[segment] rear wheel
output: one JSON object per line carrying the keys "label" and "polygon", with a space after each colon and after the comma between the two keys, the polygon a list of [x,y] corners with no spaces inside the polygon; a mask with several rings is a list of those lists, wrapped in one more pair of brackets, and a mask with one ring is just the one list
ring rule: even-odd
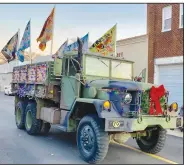
{"label": "rear wheel", "polygon": [[86,162],[91,163],[97,163],[103,160],[105,157],[108,151],[109,142],[109,138],[108,133],[104,131],[104,125],[96,115],[89,115],[84,117],[83,117],[79,124],[77,134],[77,145],[80,153],[82,157]]}
{"label": "rear wheel", "polygon": [[22,129],[26,128],[25,127],[25,111],[27,103],[23,101],[19,101],[16,106],[15,111],[15,119],[17,128]]}
{"label": "rear wheel", "polygon": [[28,134],[32,135],[40,133],[41,127],[41,120],[37,119],[36,116],[37,109],[36,108],[36,103],[29,103],[27,106],[26,110],[26,114],[25,127]]}
{"label": "rear wheel", "polygon": [[164,146],[166,138],[166,130],[161,128],[158,128],[154,130],[147,130],[147,136],[143,137],[139,137],[141,138],[136,140],[138,145],[142,151],[153,154],[155,154],[161,151]]}

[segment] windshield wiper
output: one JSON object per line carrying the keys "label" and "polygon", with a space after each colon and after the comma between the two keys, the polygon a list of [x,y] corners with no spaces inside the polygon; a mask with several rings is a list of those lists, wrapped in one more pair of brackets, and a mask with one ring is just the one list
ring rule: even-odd
{"label": "windshield wiper", "polygon": [[102,62],[104,65],[108,67],[107,63],[106,65],[105,63],[106,62],[104,62],[98,58],[98,60]]}
{"label": "windshield wiper", "polygon": [[114,67],[114,68],[118,67],[121,63],[121,61],[119,64]]}

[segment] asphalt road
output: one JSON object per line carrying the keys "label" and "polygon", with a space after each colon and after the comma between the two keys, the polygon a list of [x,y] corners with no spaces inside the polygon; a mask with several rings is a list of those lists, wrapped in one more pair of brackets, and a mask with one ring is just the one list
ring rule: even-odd
{"label": "asphalt road", "polygon": [[[14,118],[14,96],[4,96],[4,94],[0,93],[0,164],[5,163],[29,164],[32,163],[36,164],[43,163],[51,164],[52,163],[56,164],[71,163],[86,164],[81,158],[78,152],[76,145],[75,134],[70,134],[61,132],[53,126],[50,132],[47,136],[32,136],[28,135],[25,131],[17,129]],[[102,163],[107,164],[171,164],[183,164],[183,138],[177,137],[171,135],[167,135],[167,140],[164,149],[160,153],[156,155],[146,154],[140,151],[136,143],[133,139],[130,140],[124,145],[111,144],[107,155],[105,159]]]}

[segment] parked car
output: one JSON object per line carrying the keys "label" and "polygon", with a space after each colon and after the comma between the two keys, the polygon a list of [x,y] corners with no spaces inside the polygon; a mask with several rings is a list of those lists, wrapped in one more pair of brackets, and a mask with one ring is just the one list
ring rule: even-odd
{"label": "parked car", "polygon": [[[184,117],[184,106],[182,106],[179,113],[180,116]],[[184,130],[184,123],[182,127],[179,127],[180,131],[183,132]]]}
{"label": "parked car", "polygon": [[8,86],[4,86],[4,94],[7,95],[13,95],[11,85],[6,85]]}

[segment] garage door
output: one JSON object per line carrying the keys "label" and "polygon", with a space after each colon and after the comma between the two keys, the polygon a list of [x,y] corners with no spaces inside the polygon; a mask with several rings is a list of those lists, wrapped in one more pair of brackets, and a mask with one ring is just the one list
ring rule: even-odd
{"label": "garage door", "polygon": [[175,101],[176,102],[177,102],[179,107],[181,107],[183,104],[183,64],[177,64],[175,65],[159,65],[159,84],[164,84],[165,88],[169,91],[169,104],[170,104]]}

